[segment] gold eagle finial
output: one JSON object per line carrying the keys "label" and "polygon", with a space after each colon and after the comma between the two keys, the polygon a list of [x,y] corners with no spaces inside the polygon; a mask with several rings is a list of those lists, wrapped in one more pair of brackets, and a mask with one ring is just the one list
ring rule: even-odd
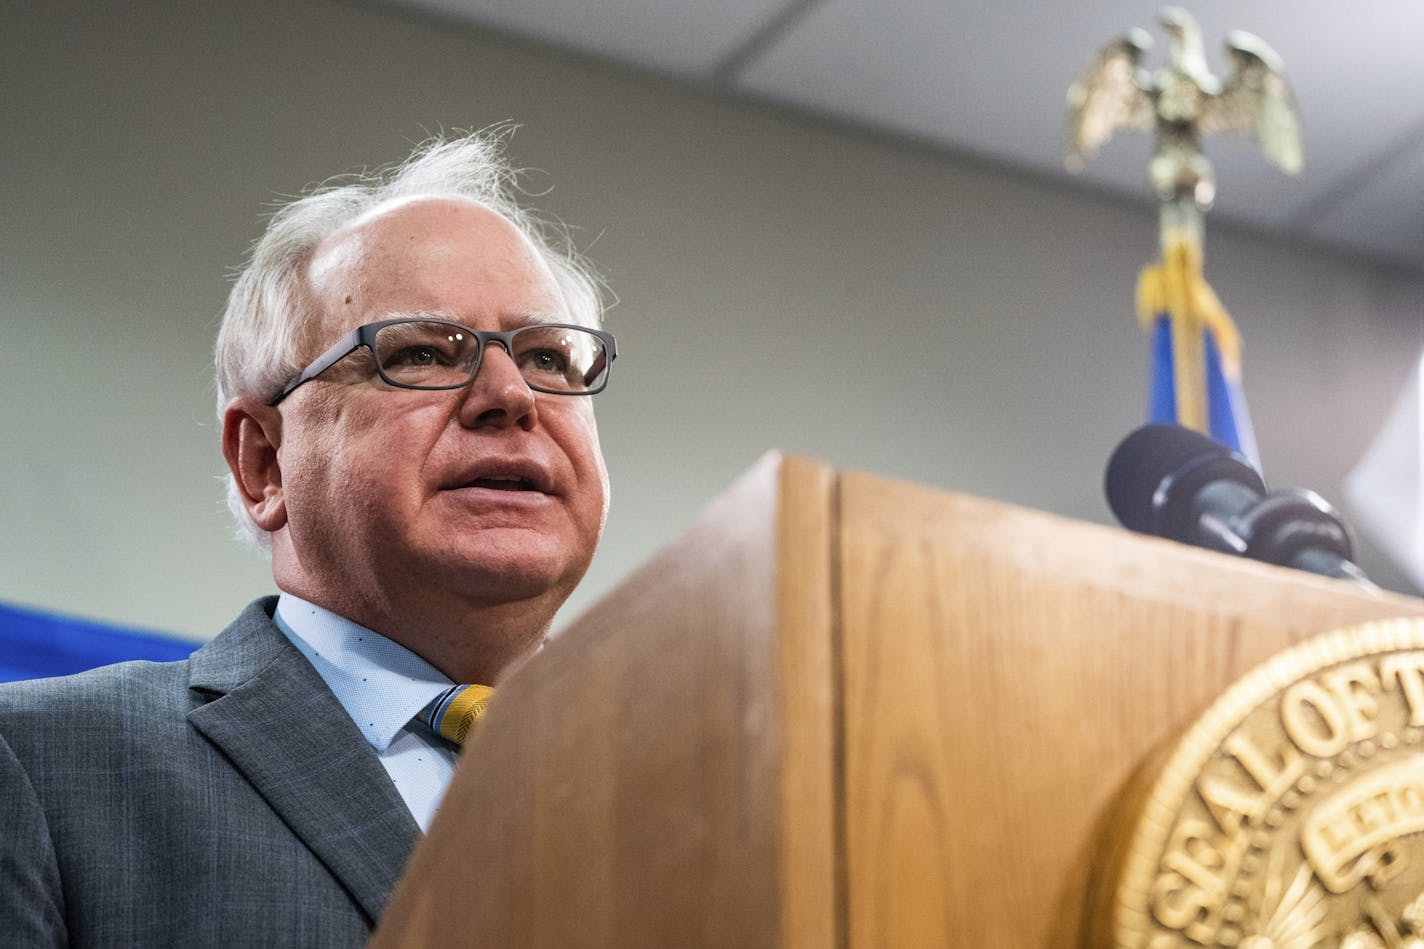
{"label": "gold eagle finial", "polygon": [[1142,56],[1153,45],[1150,35],[1138,28],[1104,46],[1068,91],[1069,118],[1065,154],[1066,165],[1076,172],[1118,128],[1152,129],[1156,141],[1148,175],[1163,208],[1163,230],[1184,229],[1200,239],[1200,214],[1210,208],[1215,196],[1215,174],[1200,145],[1204,135],[1237,130],[1255,135],[1267,159],[1289,174],[1299,173],[1303,163],[1297,114],[1279,57],[1262,39],[1242,31],[1231,31],[1225,41],[1233,69],[1224,82],[1212,75],[1206,61],[1200,30],[1186,10],[1170,6],[1162,10],[1159,17],[1168,35],[1168,66],[1153,73],[1141,66]]}

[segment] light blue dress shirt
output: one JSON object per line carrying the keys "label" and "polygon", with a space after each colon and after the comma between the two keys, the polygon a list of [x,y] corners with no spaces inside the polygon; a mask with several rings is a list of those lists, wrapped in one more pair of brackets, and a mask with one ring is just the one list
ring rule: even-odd
{"label": "light blue dress shirt", "polygon": [[298,597],[281,593],[274,617],[275,623],[317,671],[375,751],[422,831],[427,831],[437,807],[447,791],[456,761],[456,749],[413,718],[433,699],[454,683],[411,651],[385,637]]}

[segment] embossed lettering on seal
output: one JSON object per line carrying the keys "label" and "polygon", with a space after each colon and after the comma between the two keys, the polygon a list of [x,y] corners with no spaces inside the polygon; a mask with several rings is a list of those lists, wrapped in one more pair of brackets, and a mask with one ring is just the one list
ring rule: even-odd
{"label": "embossed lettering on seal", "polygon": [[1100,925],[1091,944],[1157,948],[1223,945],[1248,949],[1386,949],[1424,949],[1424,619],[1377,622],[1330,633],[1274,657],[1230,688],[1176,741],[1138,813],[1118,815],[1133,824],[1114,881],[1111,935]]}

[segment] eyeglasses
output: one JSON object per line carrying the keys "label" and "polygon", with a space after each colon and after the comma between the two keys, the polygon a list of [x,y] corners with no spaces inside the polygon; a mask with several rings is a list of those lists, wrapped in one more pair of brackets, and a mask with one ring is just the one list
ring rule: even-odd
{"label": "eyeglasses", "polygon": [[394,387],[423,390],[455,389],[469,384],[477,374],[487,344],[498,343],[512,358],[527,385],[535,391],[565,395],[593,395],[606,387],[612,362],[616,356],[616,340],[610,333],[570,324],[531,324],[506,332],[484,332],[443,320],[401,318],[366,324],[352,330],[304,369],[267,404],[274,407],[298,387],[320,375],[360,347],[368,347],[374,358],[375,370],[383,380]]}

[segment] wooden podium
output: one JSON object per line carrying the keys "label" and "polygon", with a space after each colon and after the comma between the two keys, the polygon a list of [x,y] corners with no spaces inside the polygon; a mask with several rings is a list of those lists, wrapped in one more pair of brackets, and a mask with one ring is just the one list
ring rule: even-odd
{"label": "wooden podium", "polygon": [[1136,765],[1253,666],[1303,638],[1366,619],[1424,614],[1424,603],[1031,511],[833,469],[807,460],[770,456],[712,505],[699,522],[508,679],[460,763],[451,792],[388,905],[373,947],[811,947],[815,949],[1073,946],[1080,940],[1088,875],[1103,814]]}

